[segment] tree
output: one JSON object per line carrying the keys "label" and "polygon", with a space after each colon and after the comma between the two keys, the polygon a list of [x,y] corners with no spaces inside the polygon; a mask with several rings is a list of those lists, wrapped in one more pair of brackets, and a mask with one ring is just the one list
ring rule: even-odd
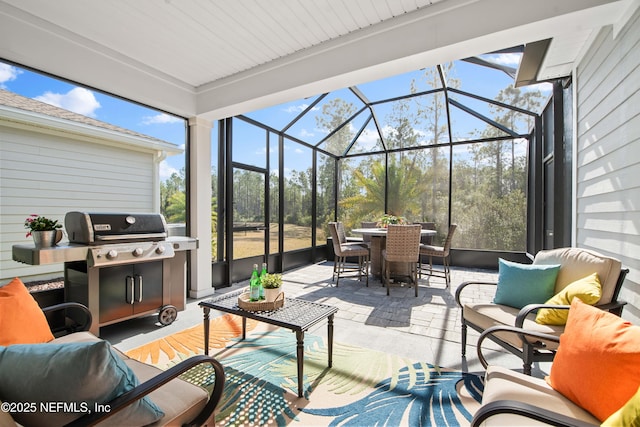
{"label": "tree", "polygon": [[[350,181],[345,179],[351,172],[350,162],[346,159],[341,160],[337,178],[335,174],[336,160],[330,157],[325,156],[319,160],[317,180],[320,187],[325,189],[326,195],[325,202],[321,207],[321,215],[328,219],[333,220],[333,200],[340,194],[339,198],[348,197],[357,192]],[[321,113],[315,116],[316,126],[328,133],[336,129],[344,123],[355,113],[356,109],[354,105],[336,97],[322,106]],[[344,126],[323,143],[322,147],[328,152],[341,156],[355,136],[350,126]],[[338,185],[334,185],[337,180]]]}
{"label": "tree", "polygon": [[184,223],[186,219],[186,204],[185,181],[185,170],[183,166],[178,173],[174,172],[166,181],[160,183],[160,209],[168,223]]}
{"label": "tree", "polygon": [[[425,177],[425,184],[430,186],[421,196],[421,221],[436,220],[447,205],[447,200],[441,197],[448,197],[448,189],[449,173],[447,159],[439,148],[432,148],[427,150],[429,158],[423,168],[430,171]],[[415,98],[419,120],[424,134],[431,137],[430,145],[438,145],[443,143],[450,142],[446,111],[447,109],[445,96],[441,91],[430,95]],[[436,88],[442,87],[442,82],[440,74],[436,68],[425,68],[422,79],[429,87]],[[442,64],[444,74],[448,76],[454,74],[454,63]],[[459,87],[460,83],[458,79],[451,78],[446,82],[449,87]],[[411,85],[411,92],[415,94],[417,82],[413,81]],[[447,187],[446,191],[442,188],[443,184]]]}

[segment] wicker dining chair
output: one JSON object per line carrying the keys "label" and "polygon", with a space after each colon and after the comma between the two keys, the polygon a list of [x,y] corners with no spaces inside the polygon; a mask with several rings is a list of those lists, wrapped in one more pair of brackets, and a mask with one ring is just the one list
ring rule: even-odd
{"label": "wicker dining chair", "polygon": [[[423,230],[436,230],[436,226],[434,222],[417,222],[414,224],[420,224]],[[432,245],[433,241],[433,235],[422,235],[420,240],[421,244]]]}
{"label": "wicker dining chair", "polygon": [[[353,277],[357,276],[360,281],[363,275],[366,279],[366,286],[368,286],[368,275],[370,259],[370,251],[364,242],[347,242],[343,224],[340,222],[329,222],[328,226],[331,237],[334,250],[334,265],[332,279],[338,287],[340,277]],[[348,257],[357,257],[358,261],[357,264],[348,261]]]}
{"label": "wicker dining chair", "polygon": [[415,296],[418,297],[418,280],[417,267],[419,259],[419,251],[421,231],[421,227],[418,223],[414,225],[389,225],[387,230],[386,243],[386,248],[382,252],[382,277],[387,290],[388,296],[391,279],[391,273],[390,262],[405,263],[408,274],[408,279],[415,289]]}
{"label": "wicker dining chair", "polygon": [[[362,221],[361,224],[361,228],[376,228],[377,226],[377,222],[367,221]],[[370,248],[371,244],[371,235],[365,234],[363,236],[363,242],[365,242]]]}
{"label": "wicker dining chair", "polygon": [[[457,224],[451,224],[443,246],[438,246],[421,244],[419,249],[420,255],[419,268],[421,278],[423,271],[430,276],[439,277],[444,277],[447,289],[450,284],[450,265],[449,258],[451,243],[452,239],[457,227]],[[437,270],[433,269],[433,257],[438,257],[442,258],[443,270]],[[422,256],[429,256],[429,268],[427,269],[422,267]]]}

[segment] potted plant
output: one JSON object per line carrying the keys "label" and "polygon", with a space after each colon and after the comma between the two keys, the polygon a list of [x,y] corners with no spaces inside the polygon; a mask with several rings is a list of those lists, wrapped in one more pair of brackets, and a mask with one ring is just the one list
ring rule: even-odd
{"label": "potted plant", "polygon": [[282,274],[271,274],[267,273],[262,279],[262,285],[264,289],[265,297],[265,301],[270,302],[274,302],[276,298],[281,292],[282,280]]}
{"label": "potted plant", "polygon": [[63,226],[56,221],[37,214],[32,214],[24,221],[24,226],[28,231],[26,237],[32,236],[36,247],[49,247],[53,246],[61,240],[62,236],[62,230],[58,230]]}
{"label": "potted plant", "polygon": [[404,217],[392,215],[393,214],[384,214],[377,223],[378,227],[387,228],[389,224],[404,224],[406,223],[406,219]]}

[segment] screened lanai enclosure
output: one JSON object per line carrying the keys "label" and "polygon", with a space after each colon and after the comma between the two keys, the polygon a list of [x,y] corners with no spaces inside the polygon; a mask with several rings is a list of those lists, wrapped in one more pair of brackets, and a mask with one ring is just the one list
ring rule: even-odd
{"label": "screened lanai enclosure", "polygon": [[516,84],[523,47],[514,48],[426,68],[222,120],[217,125],[218,147],[213,160],[213,232],[214,282],[225,282],[222,261],[229,260],[231,281],[248,277],[252,264],[268,258],[270,270],[280,271],[326,258],[328,221],[343,221],[348,232],[365,221],[378,222],[384,213],[404,218],[406,222],[434,222],[437,229],[436,243],[444,239],[450,223],[459,225],[452,246],[452,265],[496,267],[498,256],[534,253],[541,249],[569,243],[570,204],[564,193],[570,191],[571,154],[563,149],[570,146],[571,130],[565,127],[571,114],[571,80],[561,80],[528,86]]}

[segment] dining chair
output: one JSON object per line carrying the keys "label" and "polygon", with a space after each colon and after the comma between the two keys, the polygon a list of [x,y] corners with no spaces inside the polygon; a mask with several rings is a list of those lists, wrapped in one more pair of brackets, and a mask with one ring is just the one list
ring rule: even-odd
{"label": "dining chair", "polygon": [[386,247],[382,252],[382,278],[387,290],[387,295],[389,295],[389,289],[391,281],[391,267],[390,263],[400,263],[405,264],[408,279],[415,289],[415,296],[418,297],[418,278],[417,269],[419,258],[419,251],[421,231],[421,227],[418,223],[413,225],[389,225],[387,229],[386,243]]}
{"label": "dining chair", "polygon": [[[420,257],[419,265],[420,277],[422,277],[422,273],[424,272],[430,276],[445,278],[447,289],[450,284],[450,269],[449,256],[452,239],[457,227],[457,224],[451,224],[443,246],[438,246],[421,244],[419,249]],[[442,258],[443,270],[433,270],[433,257],[438,257]],[[429,269],[423,268],[422,265],[422,256],[429,256]]]}
{"label": "dining chair", "polygon": [[[377,224],[377,222],[367,221],[362,221],[361,224],[361,228],[376,228]],[[371,235],[365,234],[363,236],[363,242],[365,242],[370,248],[371,244]]]}
{"label": "dining chair", "polygon": [[[417,222],[414,224],[420,224],[423,230],[436,230],[436,227],[435,222]],[[433,242],[433,235],[422,235],[421,238],[421,244],[431,245]]]}
{"label": "dining chair", "polygon": [[[338,287],[340,277],[353,277],[357,276],[360,281],[363,275],[366,279],[366,286],[368,286],[368,275],[370,259],[370,251],[364,242],[347,242],[344,226],[341,222],[329,222],[328,226],[331,237],[334,250],[334,265],[332,279]],[[357,257],[357,264],[348,260],[349,257]]]}

